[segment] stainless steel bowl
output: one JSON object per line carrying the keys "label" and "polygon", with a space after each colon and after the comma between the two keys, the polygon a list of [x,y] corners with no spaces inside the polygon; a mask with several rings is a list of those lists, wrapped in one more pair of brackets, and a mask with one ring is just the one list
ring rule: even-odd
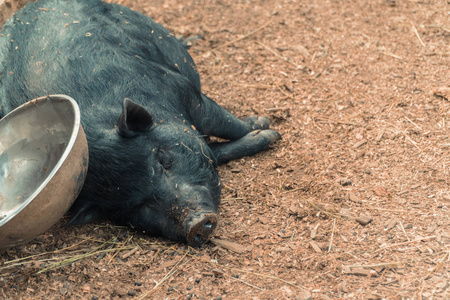
{"label": "stainless steel bowl", "polygon": [[63,95],[51,95],[32,100],[15,109],[0,120],[0,249],[4,249],[25,243],[46,231],[52,226],[65,214],[77,197],[82,187],[87,173],[88,163],[88,148],[86,138],[80,122],[80,113],[77,103],[70,97]]}

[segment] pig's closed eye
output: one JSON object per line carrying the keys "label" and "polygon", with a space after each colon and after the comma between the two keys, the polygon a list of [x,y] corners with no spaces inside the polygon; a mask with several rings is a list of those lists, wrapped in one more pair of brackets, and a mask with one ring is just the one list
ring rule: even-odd
{"label": "pig's closed eye", "polygon": [[167,151],[163,150],[159,149],[161,150],[158,150],[157,159],[158,157],[159,162],[161,165],[165,170],[169,170],[172,166],[173,164],[173,160],[171,156]]}

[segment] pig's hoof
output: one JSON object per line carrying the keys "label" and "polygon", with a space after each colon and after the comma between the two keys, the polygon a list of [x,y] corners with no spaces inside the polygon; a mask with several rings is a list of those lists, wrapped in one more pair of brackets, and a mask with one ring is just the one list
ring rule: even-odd
{"label": "pig's hoof", "polygon": [[281,139],[281,134],[274,130],[268,129],[264,130],[256,130],[249,133],[243,138],[249,139],[248,141],[251,145],[253,142],[253,144],[261,146],[267,146],[271,144],[280,139]]}
{"label": "pig's hoof", "polygon": [[187,238],[187,242],[190,246],[197,247],[202,245],[207,242],[210,238],[213,232],[217,226],[217,218],[216,214],[211,213],[205,215],[201,218],[194,221],[192,226],[188,233]]}
{"label": "pig's hoof", "polygon": [[270,124],[270,119],[267,117],[250,116],[243,119],[243,121],[250,125],[252,130],[264,129],[268,129]]}

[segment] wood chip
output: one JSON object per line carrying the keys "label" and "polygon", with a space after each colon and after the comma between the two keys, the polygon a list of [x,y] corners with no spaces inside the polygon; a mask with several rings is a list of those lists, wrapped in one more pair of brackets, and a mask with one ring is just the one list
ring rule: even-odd
{"label": "wood chip", "polygon": [[221,270],[216,268],[216,269],[211,270],[214,275],[214,276],[218,278],[223,277],[224,273],[225,272]]}
{"label": "wood chip", "polygon": [[311,300],[313,299],[311,295],[308,291],[300,291],[298,295],[295,298],[295,300]]}
{"label": "wood chip", "polygon": [[318,253],[322,253],[322,251],[318,245],[314,241],[310,241],[309,243],[311,247],[312,247],[314,251]]}
{"label": "wood chip", "polygon": [[369,270],[361,267],[356,267],[354,268],[344,268],[343,271],[344,274],[360,276],[376,276],[378,275],[377,272],[373,270]]}
{"label": "wood chip", "polygon": [[258,221],[262,224],[267,224],[271,221],[269,219],[263,216],[259,216],[261,217],[258,217]]}
{"label": "wood chip", "polygon": [[296,50],[305,58],[309,57],[310,55],[309,51],[303,46],[301,45],[297,45],[297,46],[293,48]]}
{"label": "wood chip", "polygon": [[338,285],[339,290],[345,293],[348,293],[349,292],[349,288],[347,287],[347,283],[348,282],[344,281]]}
{"label": "wood chip", "polygon": [[362,202],[353,192],[349,192],[348,195],[348,200],[349,200],[356,203],[361,204],[362,204]]}
{"label": "wood chip", "polygon": [[376,138],[375,139],[376,142],[380,142],[384,134],[385,130],[385,128],[384,128],[380,130]]}
{"label": "wood chip", "polygon": [[396,226],[397,222],[397,220],[396,219],[392,219],[386,224],[385,231],[386,231],[390,230]]}
{"label": "wood chip", "polygon": [[364,226],[367,225],[372,222],[373,219],[370,217],[363,215],[362,215],[356,219],[356,223],[357,222],[362,225]]}
{"label": "wood chip", "polygon": [[125,259],[129,257],[135,253],[136,253],[137,250],[139,250],[139,246],[136,246],[135,248],[127,252],[122,255],[120,255],[120,258],[124,260]]}
{"label": "wood chip", "polygon": [[450,100],[450,87],[442,86],[444,87],[441,87],[437,88],[432,91],[433,96],[443,98],[447,100]]}
{"label": "wood chip", "polygon": [[314,239],[317,237],[318,226],[319,228],[320,223],[319,223],[314,227],[313,231],[312,229],[310,235],[311,239],[315,240]]}
{"label": "wood chip", "polygon": [[289,208],[289,210],[290,214],[295,215],[297,215],[299,212],[300,208],[298,204],[296,203],[292,203]]}
{"label": "wood chip", "polygon": [[289,248],[285,247],[277,247],[275,250],[275,252],[279,253],[280,252],[286,252],[290,250]]}
{"label": "wood chip", "polygon": [[373,189],[377,196],[382,197],[386,197],[390,198],[391,196],[391,195],[387,190],[382,187],[378,186]]}
{"label": "wood chip", "polygon": [[366,299],[372,300],[385,299],[385,297],[380,294],[373,292],[368,296],[368,298]]}
{"label": "wood chip", "polygon": [[364,145],[368,142],[367,139],[363,139],[354,144],[352,148],[354,148],[355,149],[360,147]]}
{"label": "wood chip", "polygon": [[247,246],[243,245],[233,242],[225,240],[217,239],[214,238],[210,240],[210,241],[217,246],[224,248],[237,253],[241,253],[248,252],[253,250],[254,246]]}

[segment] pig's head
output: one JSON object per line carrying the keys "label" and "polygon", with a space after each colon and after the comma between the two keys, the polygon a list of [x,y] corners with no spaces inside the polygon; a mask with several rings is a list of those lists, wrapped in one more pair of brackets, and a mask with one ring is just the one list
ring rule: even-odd
{"label": "pig's head", "polygon": [[70,225],[81,224],[101,219],[107,219],[131,226],[148,234],[162,236],[172,240],[186,242],[192,246],[198,246],[208,241],[217,224],[217,211],[220,200],[220,182],[215,166],[215,159],[210,149],[202,137],[192,128],[182,122],[162,123],[154,122],[151,114],[143,107],[125,98],[117,130],[89,144],[91,155],[89,170],[83,190],[73,208],[73,218],[69,221]]}

